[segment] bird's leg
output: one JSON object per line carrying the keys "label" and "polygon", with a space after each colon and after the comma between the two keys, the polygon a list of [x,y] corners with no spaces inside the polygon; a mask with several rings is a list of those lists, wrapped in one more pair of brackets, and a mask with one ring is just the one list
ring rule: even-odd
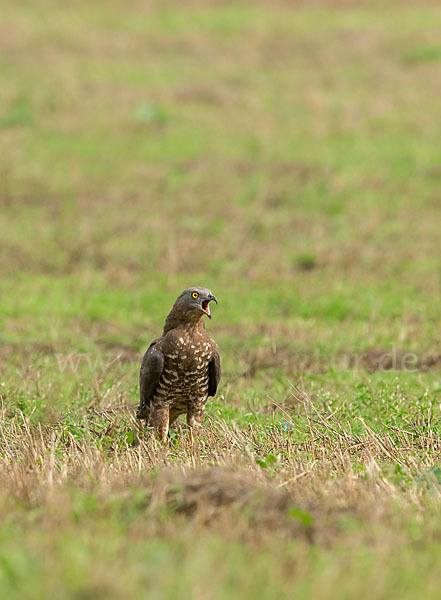
{"label": "bird's leg", "polygon": [[187,414],[187,423],[188,427],[192,430],[197,430],[201,428],[203,424],[203,416],[204,416],[202,408],[199,407],[195,409],[189,408]]}
{"label": "bird's leg", "polygon": [[158,406],[150,406],[150,412],[149,416],[148,425],[154,429],[156,435],[162,443],[166,441],[169,427],[169,405],[160,405]]}
{"label": "bird's leg", "polygon": [[203,411],[202,407],[197,409],[189,409],[187,413],[187,425],[189,428],[189,436],[192,443],[197,439],[199,434],[202,429],[203,421]]}

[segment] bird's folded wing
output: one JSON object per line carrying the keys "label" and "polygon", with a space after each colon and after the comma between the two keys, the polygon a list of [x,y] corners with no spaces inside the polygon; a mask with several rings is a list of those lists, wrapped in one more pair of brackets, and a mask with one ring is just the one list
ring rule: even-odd
{"label": "bird's folded wing", "polygon": [[165,361],[163,353],[157,348],[154,347],[159,338],[150,345],[143,358],[141,366],[139,379],[140,395],[140,403],[137,417],[142,418],[141,412],[150,405],[150,402],[163,370]]}
{"label": "bird's folded wing", "polygon": [[221,371],[220,358],[217,347],[214,352],[213,357],[208,366],[208,373],[209,377],[208,386],[208,396],[215,396],[216,392],[221,376]]}

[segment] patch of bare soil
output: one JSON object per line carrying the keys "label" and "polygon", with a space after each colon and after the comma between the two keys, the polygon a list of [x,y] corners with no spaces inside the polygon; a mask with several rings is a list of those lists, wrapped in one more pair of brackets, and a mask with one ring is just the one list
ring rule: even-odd
{"label": "patch of bare soil", "polygon": [[369,372],[395,370],[396,371],[426,371],[433,368],[441,368],[441,353],[424,353],[420,355],[410,351],[402,350],[370,349],[358,352],[347,353],[350,368],[362,368],[368,370]]}
{"label": "patch of bare soil", "polygon": [[245,358],[245,369],[243,375],[252,378],[260,371],[268,369],[283,369],[288,372],[300,372],[304,371],[316,373],[322,373],[331,368],[342,371],[347,370],[365,370],[369,372],[384,371],[426,371],[437,368],[441,368],[441,353],[429,352],[418,354],[406,350],[373,348],[359,351],[343,351],[332,354],[321,352],[318,348],[315,352],[309,350],[305,352],[294,351],[288,347],[277,347],[276,349],[266,348],[259,348],[248,353]]}
{"label": "patch of bare soil", "polygon": [[300,499],[295,499],[285,488],[278,489],[256,480],[255,472],[248,474],[244,471],[220,467],[211,467],[191,471],[184,474],[169,471],[166,477],[153,492],[150,499],[150,504],[166,504],[173,512],[195,520],[201,526],[220,526],[230,530],[233,537],[243,534],[244,537],[264,535],[270,531],[273,534],[300,538],[312,543],[314,536],[314,520],[308,503]]}
{"label": "patch of bare soil", "polygon": [[4,360],[5,359],[12,356],[19,356],[26,358],[36,354],[43,355],[53,355],[55,351],[54,347],[49,344],[37,342],[34,342],[29,344],[9,343],[0,345],[0,359]]}

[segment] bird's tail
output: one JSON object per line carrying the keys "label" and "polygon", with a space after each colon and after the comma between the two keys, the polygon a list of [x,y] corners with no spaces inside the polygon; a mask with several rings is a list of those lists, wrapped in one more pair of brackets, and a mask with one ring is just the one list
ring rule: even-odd
{"label": "bird's tail", "polygon": [[150,411],[150,407],[147,405],[142,405],[140,404],[136,413],[136,418],[140,419],[141,420],[148,420]]}

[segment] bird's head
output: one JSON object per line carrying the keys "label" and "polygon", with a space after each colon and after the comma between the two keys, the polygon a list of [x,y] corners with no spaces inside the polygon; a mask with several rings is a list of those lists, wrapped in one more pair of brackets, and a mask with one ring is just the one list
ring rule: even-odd
{"label": "bird's head", "polygon": [[211,301],[217,302],[217,298],[206,288],[193,286],[183,291],[177,299],[166,319],[164,326],[163,335],[172,329],[182,325],[193,327],[198,324],[203,328],[203,316],[206,315],[211,319],[211,313],[209,307]]}
{"label": "bird's head", "polygon": [[192,314],[196,317],[202,316],[201,313],[207,315],[211,320],[211,314],[209,304],[212,300],[217,303],[217,298],[207,288],[201,287],[190,287],[183,291],[181,295],[178,298],[175,304],[183,311],[188,314]]}

